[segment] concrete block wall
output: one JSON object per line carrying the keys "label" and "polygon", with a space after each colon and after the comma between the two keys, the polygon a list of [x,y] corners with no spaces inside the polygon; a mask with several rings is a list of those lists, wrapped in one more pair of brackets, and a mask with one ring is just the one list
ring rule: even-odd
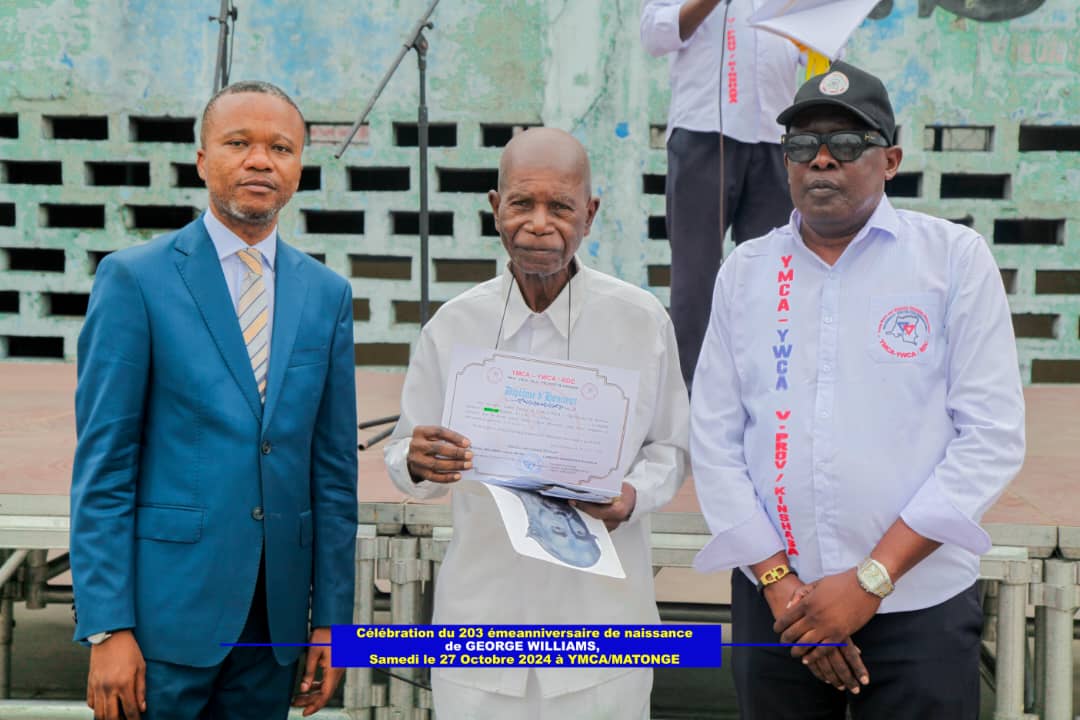
{"label": "concrete block wall", "polygon": [[[18,0],[0,7],[0,360],[72,359],[96,263],[105,254],[188,222],[207,201],[194,170],[196,120],[210,92],[217,40],[217,0],[184,3]],[[1080,211],[1073,198],[1080,185],[1080,46],[1071,41],[1080,27],[1080,8],[1070,0],[1011,3],[923,0],[881,3],[849,43],[848,59],[882,76],[894,97],[905,155],[901,177],[888,189],[897,204],[970,224],[990,241],[1010,294],[1025,382],[1080,382]],[[584,141],[592,157],[601,213],[581,251],[586,263],[651,290],[666,304],[670,254],[663,229],[667,63],[647,56],[638,42],[638,3],[633,0],[443,0],[432,19],[428,98],[433,127],[429,177],[432,210],[431,297],[438,303],[495,274],[506,258],[493,231],[485,193],[493,185],[500,148],[517,126],[544,124],[566,128]],[[258,78],[278,83],[299,102],[311,126],[302,187],[280,219],[284,237],[353,281],[359,365],[401,367],[418,332],[418,174],[415,141],[416,58],[408,56],[370,117],[361,141],[336,161],[332,141],[354,120],[428,0],[275,2],[240,0],[231,79]]]}

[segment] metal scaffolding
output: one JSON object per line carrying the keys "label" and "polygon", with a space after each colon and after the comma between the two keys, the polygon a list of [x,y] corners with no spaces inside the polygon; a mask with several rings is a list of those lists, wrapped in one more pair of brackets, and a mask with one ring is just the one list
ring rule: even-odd
{"label": "metal scaffolding", "polygon": [[[981,560],[980,579],[986,584],[984,646],[989,677],[995,688],[995,720],[1072,720],[1073,641],[1080,598],[1080,530],[1041,526],[987,525],[995,546]],[[389,613],[390,624],[430,623],[432,590],[452,534],[449,506],[406,503],[361,503],[356,549],[356,591],[353,619],[356,624],[373,624],[377,613]],[[71,587],[52,585],[49,581],[68,570],[66,554],[49,559],[46,549],[66,549],[68,536],[67,499],[50,496],[15,501],[0,495],[0,716],[7,718],[89,718],[91,713],[80,703],[4,700],[10,693],[12,610],[14,602],[24,602],[28,608],[41,608],[50,603],[71,603]],[[432,703],[425,669],[396,668],[384,683],[371,668],[350,668],[346,674],[343,710],[327,710],[328,716],[356,720],[430,720]],[[696,513],[657,513],[652,518],[652,548],[654,568],[686,568],[710,536],[702,516]],[[661,617],[667,621],[730,622],[730,607],[720,604],[660,603]],[[1034,651],[1029,652],[1029,625],[1033,627]],[[1034,606],[1034,622],[1028,623],[1028,605]],[[389,586],[388,596],[377,588]]]}

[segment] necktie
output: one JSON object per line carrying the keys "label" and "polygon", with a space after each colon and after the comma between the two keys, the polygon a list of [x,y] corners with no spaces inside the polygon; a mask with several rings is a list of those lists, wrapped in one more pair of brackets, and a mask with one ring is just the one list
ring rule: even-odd
{"label": "necktie", "polygon": [[237,307],[237,313],[261,400],[265,402],[267,372],[269,351],[268,306],[262,268],[261,253],[253,247],[238,251],[237,255],[247,268],[248,272],[243,281]]}

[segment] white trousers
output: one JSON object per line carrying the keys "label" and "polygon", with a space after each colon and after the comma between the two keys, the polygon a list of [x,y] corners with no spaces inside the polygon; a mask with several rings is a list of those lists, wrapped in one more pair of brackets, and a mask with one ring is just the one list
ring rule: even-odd
{"label": "white trousers", "polygon": [[529,672],[525,697],[520,697],[489,692],[456,684],[442,679],[437,671],[431,674],[435,720],[649,720],[650,700],[653,676],[651,668],[633,670],[614,679],[588,689],[542,699],[535,672]]}

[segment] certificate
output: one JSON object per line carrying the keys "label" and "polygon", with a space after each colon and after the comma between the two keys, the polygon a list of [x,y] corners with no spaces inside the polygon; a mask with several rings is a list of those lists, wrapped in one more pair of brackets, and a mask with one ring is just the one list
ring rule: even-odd
{"label": "certificate", "polygon": [[602,503],[621,495],[623,455],[638,450],[627,446],[636,399],[639,371],[558,360],[470,346],[456,346],[452,353],[444,405],[443,425],[467,437],[471,443],[473,468],[463,478],[539,491],[546,494]]}

